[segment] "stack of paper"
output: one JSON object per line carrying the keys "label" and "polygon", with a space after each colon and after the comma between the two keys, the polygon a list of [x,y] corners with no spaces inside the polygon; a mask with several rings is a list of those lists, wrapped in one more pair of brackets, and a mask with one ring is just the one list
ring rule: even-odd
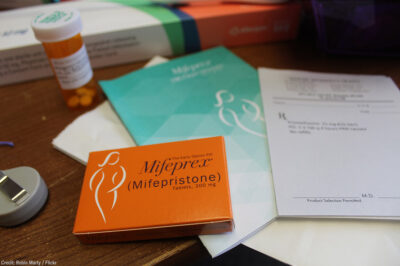
{"label": "stack of paper", "polygon": [[151,68],[139,70],[114,80],[100,82],[104,92],[137,144],[142,145],[214,136],[221,136],[225,137],[235,228],[234,232],[221,235],[201,235],[201,240],[212,255],[216,256],[238,244],[246,237],[276,217],[272,180],[270,172],[265,129],[257,71],[223,47],[219,47],[171,61]]}
{"label": "stack of paper", "polygon": [[[400,219],[400,185],[398,160],[400,151],[400,94],[398,89],[390,78],[381,76],[324,74],[320,73],[266,69],[260,69],[259,73],[265,113],[278,211],[280,216],[314,217],[330,217]],[[400,225],[398,221],[392,221],[313,219],[279,219],[243,244],[288,263],[298,265],[398,265],[400,258]]]}
{"label": "stack of paper", "polygon": [[279,216],[304,217],[336,217],[383,218],[400,219],[400,163],[400,94],[398,89],[390,78],[381,76],[344,75],[264,69],[260,69],[259,73],[267,128],[277,206]]}
{"label": "stack of paper", "polygon": [[[398,155],[398,131],[399,107],[399,94],[397,88],[389,78],[377,76],[332,75],[304,72],[263,69],[259,72],[272,154],[272,163],[277,193],[279,215],[311,217],[318,216],[330,217],[399,218],[399,196],[397,192],[398,182],[392,173],[397,173],[394,162]],[[280,219],[243,243],[251,247],[288,263],[299,265],[375,265],[379,262],[388,265],[395,265],[400,259],[400,232],[396,221]],[[216,109],[201,123],[201,116],[197,113],[196,122],[183,123],[185,116],[193,116],[197,107],[189,108],[192,112],[184,113],[181,107],[189,95],[169,98],[166,94],[172,92],[172,86],[159,95],[152,99],[170,99],[169,103],[179,102],[181,106],[171,111],[179,111],[179,121],[169,121],[162,117],[154,118],[157,128],[151,135],[155,142],[173,140],[164,133],[179,133],[181,139],[187,132],[183,126],[191,123],[216,129],[217,133],[222,127],[215,122],[221,122],[228,130],[223,135],[230,133],[236,137],[248,135],[257,136],[266,146],[265,131],[256,131],[239,119],[245,117],[258,124],[264,124],[251,101],[261,107],[259,96],[236,97],[233,93],[210,94],[211,104],[203,100],[202,91],[196,95],[200,102]],[[107,101],[95,110],[80,117],[57,137],[53,143],[55,147],[84,162],[89,151],[135,145]],[[274,199],[267,203],[267,196],[261,194],[261,189],[273,197],[274,188],[269,175],[265,173],[259,190],[246,184],[244,188],[232,188],[231,193],[235,203],[234,216],[240,221],[233,234],[201,237],[203,242],[214,257],[242,241],[277,216]],[[172,69],[176,70],[178,83],[186,79],[192,81],[201,75],[213,72],[203,70],[203,66],[214,67],[214,63],[227,58],[216,56],[217,61],[209,54],[192,64],[179,63],[154,70],[159,74],[168,69],[162,74],[148,77],[171,77]],[[214,80],[200,87],[207,91],[208,86],[214,86],[221,90],[218,71],[234,70],[237,66],[253,79],[258,79],[242,61],[226,56],[234,61],[221,68],[214,68]],[[83,124],[92,129],[86,139],[79,138],[69,139],[77,133],[81,134]],[[244,174],[233,174],[233,186],[245,184]],[[345,169],[353,169],[353,174],[345,179],[333,178],[335,173],[346,173]],[[230,172],[244,166],[243,162],[238,165],[238,157],[231,159]],[[196,128],[191,134],[193,138],[208,136],[205,132]],[[254,82],[239,83],[235,93],[241,94],[241,90]],[[105,133],[103,124],[108,124],[110,130],[103,143],[101,135]],[[253,208],[237,208],[246,198]],[[144,134],[139,137],[141,144],[153,142]],[[316,123],[327,123],[329,127],[318,131]],[[176,126],[175,130],[166,130],[164,123]],[[288,156],[284,163],[280,158],[275,169],[274,167],[279,156]],[[236,144],[228,156],[235,156]],[[146,98],[138,89],[135,95]],[[250,89],[250,95],[258,95],[255,90]],[[194,83],[188,82],[186,88],[190,89]],[[71,149],[71,143],[78,143],[76,147]],[[365,179],[358,179],[360,172]],[[323,157],[328,153],[340,153]],[[164,114],[166,110],[160,110],[159,114]],[[248,161],[246,167],[253,165]],[[191,72],[196,65],[197,71]],[[165,114],[169,118],[175,115]],[[390,170],[384,170],[386,164]],[[255,215],[257,209],[261,215]],[[278,148],[282,144],[282,152]],[[310,157],[314,163],[310,164]]]}

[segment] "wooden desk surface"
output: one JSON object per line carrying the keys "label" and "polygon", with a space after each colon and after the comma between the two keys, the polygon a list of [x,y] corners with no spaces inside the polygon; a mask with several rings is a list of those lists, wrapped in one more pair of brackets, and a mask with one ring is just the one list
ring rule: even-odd
{"label": "wooden desk surface", "polygon": [[[26,260],[48,260],[57,262],[58,265],[105,264],[152,264],[163,261],[176,263],[195,258],[207,253],[197,237],[189,238],[145,241],[117,244],[83,245],[72,235],[72,231],[85,167],[52,147],[51,142],[66,126],[84,112],[80,111],[70,111],[65,105],[54,78],[49,78],[34,81],[0,87],[0,101],[2,108],[0,115],[0,140],[9,140],[15,142],[15,148],[0,147],[0,169],[7,169],[24,165],[37,169],[47,184],[49,191],[48,202],[38,216],[23,225],[12,228],[0,228],[0,260],[7,261]],[[230,50],[256,68],[262,66],[283,69],[295,69],[328,72],[370,74],[389,75],[400,87],[400,60],[396,58],[377,58],[334,56],[327,55],[316,49],[314,41],[294,41],[242,47]],[[143,67],[144,62],[137,63],[95,70],[96,79],[111,79]]]}

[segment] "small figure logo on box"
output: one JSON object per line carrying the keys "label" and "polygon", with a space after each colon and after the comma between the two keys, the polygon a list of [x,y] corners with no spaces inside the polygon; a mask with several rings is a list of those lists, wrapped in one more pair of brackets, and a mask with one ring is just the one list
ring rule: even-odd
{"label": "small figure logo on box", "polygon": [[[120,152],[110,152],[106,157],[103,163],[98,165],[100,168],[91,176],[89,186],[89,187],[92,192],[94,187],[93,183],[99,179],[97,177],[102,176],[95,187],[94,194],[96,204],[103,219],[106,224],[106,218],[103,207],[111,205],[112,206],[106,209],[112,210],[117,202],[118,194],[117,190],[122,186],[126,178],[126,172],[125,168],[121,165],[117,165],[120,159]],[[110,199],[109,193],[112,193],[112,204],[110,204]]]}

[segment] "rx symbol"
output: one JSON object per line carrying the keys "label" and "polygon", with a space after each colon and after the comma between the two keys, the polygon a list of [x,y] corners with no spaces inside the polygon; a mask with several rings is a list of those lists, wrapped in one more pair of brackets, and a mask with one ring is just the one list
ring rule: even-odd
{"label": "rx symbol", "polygon": [[281,112],[278,113],[279,119],[286,120],[287,120],[286,115],[285,113]]}

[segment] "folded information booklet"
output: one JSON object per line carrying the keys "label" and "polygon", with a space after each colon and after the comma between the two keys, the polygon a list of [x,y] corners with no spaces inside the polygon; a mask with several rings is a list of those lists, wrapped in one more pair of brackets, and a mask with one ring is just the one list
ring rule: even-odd
{"label": "folded information booklet", "polygon": [[384,76],[327,74],[298,71],[260,69],[259,73],[266,121],[277,206],[279,216],[314,217],[337,217],[395,219],[400,219],[400,95],[399,90],[390,78]]}
{"label": "folded information booklet", "polygon": [[257,71],[223,47],[219,47],[177,59],[151,68],[139,70],[114,80],[100,82],[103,90],[137,144],[142,145],[215,136],[225,136],[229,179],[232,198],[232,207],[235,223],[235,231],[222,235],[208,235],[200,237],[212,256],[216,256],[237,244],[249,235],[276,217],[276,212],[271,173],[270,174],[266,134]]}

